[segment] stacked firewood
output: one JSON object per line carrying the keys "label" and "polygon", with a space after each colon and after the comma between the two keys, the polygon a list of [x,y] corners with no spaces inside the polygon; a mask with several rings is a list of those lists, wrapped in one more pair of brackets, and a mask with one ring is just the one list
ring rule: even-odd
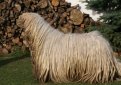
{"label": "stacked firewood", "polygon": [[81,8],[79,5],[73,6],[71,6],[71,3],[69,3],[64,0],[0,0],[0,52],[5,53],[5,54],[8,53],[12,52],[14,46],[20,46],[24,48],[25,47],[23,43],[27,43],[24,40],[24,33],[21,28],[20,28],[16,25],[16,21],[20,14],[24,13],[25,12],[33,12],[38,13],[52,26],[56,29],[58,29],[63,32],[66,33],[70,32],[75,33],[82,33],[84,28],[90,25],[95,25],[95,21],[87,14],[80,12]]}

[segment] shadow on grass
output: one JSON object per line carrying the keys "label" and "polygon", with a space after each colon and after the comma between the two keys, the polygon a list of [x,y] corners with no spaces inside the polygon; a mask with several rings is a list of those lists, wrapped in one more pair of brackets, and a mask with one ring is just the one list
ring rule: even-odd
{"label": "shadow on grass", "polygon": [[6,59],[0,60],[0,67],[1,67],[8,64],[12,62],[19,61],[17,60],[23,59],[27,57],[30,57],[28,56],[24,55],[20,57],[15,57]]}
{"label": "shadow on grass", "polygon": [[10,63],[13,62],[23,59],[30,56],[30,54],[29,50],[24,50],[24,51],[19,48],[21,47],[15,47],[13,52],[9,54],[3,55],[2,56],[1,58],[0,56],[0,67],[1,67]]}

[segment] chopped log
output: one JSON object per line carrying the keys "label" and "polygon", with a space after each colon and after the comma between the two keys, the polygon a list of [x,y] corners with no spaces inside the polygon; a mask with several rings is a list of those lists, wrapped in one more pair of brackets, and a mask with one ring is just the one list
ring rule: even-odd
{"label": "chopped log", "polygon": [[75,26],[74,29],[75,27],[74,32],[75,33],[82,33],[83,31],[81,27]]}
{"label": "chopped log", "polygon": [[18,37],[17,38],[13,38],[12,41],[14,44],[18,44],[20,40]]}
{"label": "chopped log", "polygon": [[65,23],[63,27],[60,27],[60,31],[64,32],[65,33],[71,32],[72,34],[73,28],[72,30],[72,25],[68,23],[66,25]]}
{"label": "chopped log", "polygon": [[4,34],[2,33],[4,32],[0,31],[0,35]]}
{"label": "chopped log", "polygon": [[3,9],[5,9],[7,7],[7,3],[6,2],[2,2],[1,4],[0,2],[0,10]]}
{"label": "chopped log", "polygon": [[23,0],[24,6],[27,8],[29,8],[31,5],[30,6],[31,0]]}
{"label": "chopped log", "polygon": [[65,12],[65,9],[62,7],[58,7],[58,13],[61,14]]}
{"label": "chopped log", "polygon": [[2,24],[5,20],[1,15],[0,18],[0,24]]}
{"label": "chopped log", "polygon": [[59,0],[52,0],[51,2],[53,6],[58,6],[59,4]]}
{"label": "chopped log", "polygon": [[39,6],[40,8],[44,8],[48,6],[48,4],[47,0],[40,0],[38,4],[36,5]]}
{"label": "chopped log", "polygon": [[15,4],[15,6],[16,10],[20,12],[21,10],[21,5],[19,4]]}
{"label": "chopped log", "polygon": [[6,2],[10,5],[11,5],[12,1],[13,0],[3,0]]}
{"label": "chopped log", "polygon": [[7,36],[9,38],[13,37],[13,34],[12,33],[8,33]]}
{"label": "chopped log", "polygon": [[12,32],[12,28],[9,26],[7,26],[7,31],[6,29],[7,33],[8,33]]}
{"label": "chopped log", "polygon": [[3,54],[8,54],[9,53],[7,49],[5,48],[3,48],[2,51]]}
{"label": "chopped log", "polygon": [[8,51],[12,49],[12,46],[10,45],[6,45],[6,47],[5,47]]}
{"label": "chopped log", "polygon": [[70,19],[72,20],[74,25],[80,25],[82,23],[83,19],[83,15],[81,11],[77,9],[73,9],[70,14]]}
{"label": "chopped log", "polygon": [[27,41],[25,40],[23,40],[23,44],[27,47],[29,47],[29,45]]}
{"label": "chopped log", "polygon": [[80,26],[83,30],[85,28],[85,24],[81,24],[82,25]]}

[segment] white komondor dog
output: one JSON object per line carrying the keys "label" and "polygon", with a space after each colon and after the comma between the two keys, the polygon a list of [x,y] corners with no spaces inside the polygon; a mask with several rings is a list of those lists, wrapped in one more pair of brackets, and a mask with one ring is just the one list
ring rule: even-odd
{"label": "white komondor dog", "polygon": [[108,41],[97,31],[89,32],[90,33],[76,34],[78,33],[73,34],[71,33],[65,34],[57,30],[52,27],[39,15],[35,13],[23,13],[19,18],[17,21],[18,26],[24,28],[27,37],[29,41],[30,49],[32,55],[32,59],[34,72],[36,76],[41,82],[45,82],[49,80],[59,83],[64,82],[91,82],[89,83],[96,82],[105,82],[112,81],[116,79],[121,77],[121,63],[113,56],[113,52],[111,47]]}

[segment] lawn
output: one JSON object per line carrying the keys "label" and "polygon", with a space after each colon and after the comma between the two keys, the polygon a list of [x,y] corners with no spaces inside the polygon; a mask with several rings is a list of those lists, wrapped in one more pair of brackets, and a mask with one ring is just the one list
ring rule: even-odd
{"label": "lawn", "polygon": [[[38,81],[36,80],[32,74],[32,70],[31,61],[29,55],[29,53],[27,52],[17,51],[13,53],[8,55],[1,55],[0,60],[0,85],[39,85]],[[48,83],[45,85],[91,85],[89,84],[78,83],[64,84],[58,84]],[[121,85],[121,82],[112,82],[114,83],[98,84],[90,84],[93,85]]]}

